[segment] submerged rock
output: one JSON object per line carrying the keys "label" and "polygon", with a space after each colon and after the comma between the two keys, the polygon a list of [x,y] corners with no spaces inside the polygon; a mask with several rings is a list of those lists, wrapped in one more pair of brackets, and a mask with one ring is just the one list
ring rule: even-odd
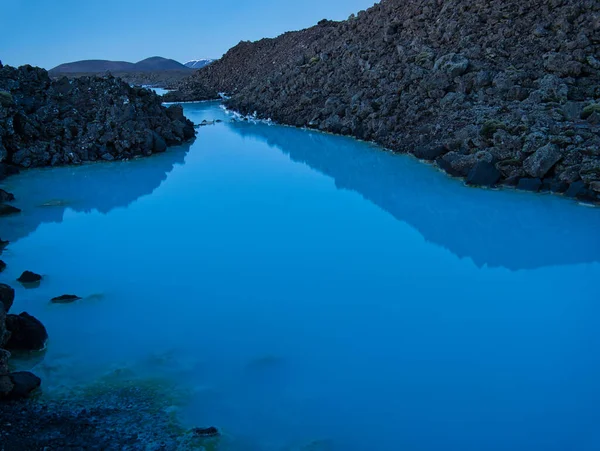
{"label": "submerged rock", "polygon": [[33,272],[27,270],[26,272],[25,270],[17,280],[18,281],[24,284],[32,284],[40,282],[42,280],[42,276]]}
{"label": "submerged rock", "polygon": [[10,205],[4,204],[0,204],[0,216],[4,216],[16,214],[21,212],[21,210],[20,209]]}
{"label": "submerged rock", "polygon": [[6,191],[2,189],[0,189],[0,203],[8,202],[16,200],[13,194]]}
{"label": "submerged rock", "polygon": [[6,396],[10,399],[20,399],[29,397],[31,393],[41,386],[41,379],[30,372],[15,372],[8,375],[13,386],[12,391]]}
{"label": "submerged rock", "polygon": [[[15,292],[13,288],[6,284],[0,283],[0,304],[4,306],[4,310],[8,313],[13,304],[15,297]],[[5,262],[0,261],[1,264]]]}
{"label": "submerged rock", "polygon": [[5,270],[7,266],[5,262],[2,260],[0,260],[0,273],[4,271]]}
{"label": "submerged rock", "polygon": [[192,428],[192,432],[195,436],[200,437],[207,437],[205,438],[219,436],[220,434],[219,430],[215,427],[199,428]]}
{"label": "submerged rock", "polygon": [[57,303],[62,304],[75,302],[76,301],[82,299],[81,297],[74,295],[65,294],[57,297],[52,298],[51,301],[53,303]]}
{"label": "submerged rock", "polygon": [[34,317],[25,312],[18,315],[9,314],[6,318],[6,328],[10,333],[10,337],[6,343],[5,348],[10,351],[38,351],[44,349],[48,336],[46,329],[41,322]]}

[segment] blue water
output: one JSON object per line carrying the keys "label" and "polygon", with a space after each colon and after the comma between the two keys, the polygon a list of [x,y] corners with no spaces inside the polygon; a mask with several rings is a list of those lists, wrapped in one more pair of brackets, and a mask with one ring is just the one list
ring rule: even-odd
{"label": "blue water", "polygon": [[[112,371],[125,370],[134,377],[160,377],[187,391],[187,402],[176,406],[185,425],[219,425],[227,436],[225,450],[370,450],[600,450],[600,290],[600,211],[555,196],[469,188],[411,157],[395,155],[350,139],[260,123],[236,122],[214,103],[184,105],[194,123],[221,118],[224,122],[201,128],[194,144],[141,160],[29,171],[6,180],[4,188],[16,193],[23,215],[0,220],[0,237],[13,241],[1,257],[9,264],[0,281],[12,281],[26,268],[45,276],[39,289],[18,289],[14,311],[25,310],[44,321],[51,338],[43,360],[26,363],[43,377],[45,393],[90,383]],[[68,292],[86,298],[70,305],[50,305],[48,299]]]}

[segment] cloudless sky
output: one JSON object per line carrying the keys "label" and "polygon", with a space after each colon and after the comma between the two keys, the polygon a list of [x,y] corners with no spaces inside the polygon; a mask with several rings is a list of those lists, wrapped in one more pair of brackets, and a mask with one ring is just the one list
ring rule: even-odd
{"label": "cloudless sky", "polygon": [[183,62],[198,58],[217,58],[241,40],[255,40],[265,37],[274,37],[286,31],[309,27],[322,19],[341,20],[374,4],[375,0],[178,0],[154,2],[146,0],[0,0],[2,21],[0,29],[0,61],[15,66],[30,64],[49,69],[61,63],[86,59],[109,59],[135,62],[150,56],[162,56]]}

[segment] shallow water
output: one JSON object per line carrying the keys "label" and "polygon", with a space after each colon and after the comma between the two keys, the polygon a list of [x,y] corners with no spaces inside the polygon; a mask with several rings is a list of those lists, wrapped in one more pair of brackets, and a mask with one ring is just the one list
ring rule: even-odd
{"label": "shallow water", "polygon": [[[215,103],[185,104],[186,114],[194,121],[221,119],[225,122],[200,128],[194,144],[141,160],[29,171],[6,180],[4,188],[16,193],[23,215],[0,220],[0,237],[13,241],[1,257],[9,264],[0,281],[11,283],[26,268],[45,275],[39,289],[18,288],[14,311],[25,310],[43,320],[51,337],[45,356],[19,363],[42,375],[46,393],[58,392],[73,384],[87,384],[114,370],[139,377],[162,377],[188,391],[189,402],[178,406],[185,425],[218,425],[228,437],[221,450],[256,450],[599,450],[600,370],[599,347],[600,211],[555,196],[469,188],[411,157],[393,155],[349,139],[278,126],[235,122]],[[67,293],[85,297],[70,305],[50,305],[49,298]]]}

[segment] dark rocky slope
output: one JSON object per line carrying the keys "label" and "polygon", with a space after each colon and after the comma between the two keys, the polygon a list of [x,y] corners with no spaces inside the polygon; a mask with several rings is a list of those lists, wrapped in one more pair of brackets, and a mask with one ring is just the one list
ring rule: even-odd
{"label": "dark rocky slope", "polygon": [[56,81],[52,81],[45,70],[28,66],[17,68],[0,66],[0,160],[3,172],[11,165],[25,168],[39,166],[77,164],[86,161],[123,159],[165,151],[167,147],[192,139],[195,135],[193,124],[183,116],[183,109],[179,106],[163,107],[159,96],[146,89],[134,88],[112,76],[102,77],[86,77],[70,80],[64,77]]}
{"label": "dark rocky slope", "polygon": [[344,22],[323,21],[313,28],[251,43],[241,42],[220,60],[202,69],[180,85],[179,92],[169,95],[168,100],[200,100],[224,92],[231,95],[227,105],[245,114],[253,114],[291,125],[309,127],[375,141],[398,152],[410,152],[423,159],[436,160],[438,165],[452,175],[466,177],[468,182],[481,185],[507,184],[533,190],[551,190],[589,201],[600,201],[600,3],[595,0],[497,0],[473,2],[466,0],[386,0]]}

